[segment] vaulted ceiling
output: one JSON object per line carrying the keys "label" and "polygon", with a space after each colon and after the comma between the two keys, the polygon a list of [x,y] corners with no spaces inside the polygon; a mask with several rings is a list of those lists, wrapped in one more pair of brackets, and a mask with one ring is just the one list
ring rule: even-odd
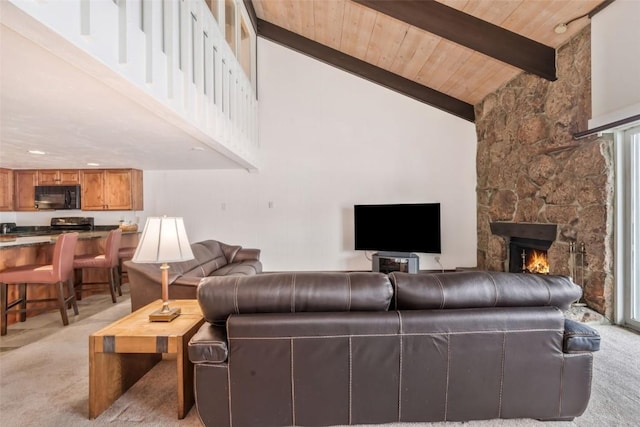
{"label": "vaulted ceiling", "polygon": [[[555,50],[589,23],[588,15],[613,0],[383,0],[242,0],[248,5],[260,37],[279,43],[470,121],[474,120],[473,105],[524,70],[552,80],[555,72]],[[181,127],[174,126],[130,98],[107,87],[108,73],[103,79],[93,77],[16,32],[12,3],[0,0],[0,166],[12,168],[80,168],[96,160],[104,167],[135,167],[147,170],[238,168],[238,164],[204,145]],[[554,32],[556,26],[581,16],[562,35]],[[33,24],[49,40],[59,40],[42,25]],[[36,156],[26,153],[27,149],[45,150],[49,156]],[[154,141],[141,145],[139,141]]]}
{"label": "vaulted ceiling", "polygon": [[[551,81],[556,79],[555,50],[588,24],[590,17],[614,0],[332,0],[246,0],[245,4],[254,10],[253,18],[257,26],[258,35],[363,77],[468,120],[474,121],[473,106],[520,73],[526,71]],[[557,25],[566,24],[564,32],[553,31]]]}

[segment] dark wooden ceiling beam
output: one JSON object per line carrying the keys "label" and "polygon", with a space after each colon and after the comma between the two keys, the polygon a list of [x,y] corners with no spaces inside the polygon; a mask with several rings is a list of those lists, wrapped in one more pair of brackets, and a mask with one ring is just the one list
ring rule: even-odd
{"label": "dark wooden ceiling beam", "polygon": [[604,2],[597,6],[591,11],[588,14],[589,18],[591,18],[600,12],[614,2],[614,0],[605,0]]}
{"label": "dark wooden ceiling beam", "polygon": [[244,5],[246,9],[253,28],[256,33],[257,33],[257,16],[252,0],[243,0]]}
{"label": "dark wooden ceiling beam", "polygon": [[556,53],[554,49],[510,31],[435,1],[405,0],[352,0],[360,4],[461,45],[551,81],[556,81]]}
{"label": "dark wooden ceiling beam", "polygon": [[455,115],[471,122],[475,121],[474,107],[470,104],[412,81],[314,41],[258,18],[258,35],[262,37],[338,68],[356,75],[444,111]]}

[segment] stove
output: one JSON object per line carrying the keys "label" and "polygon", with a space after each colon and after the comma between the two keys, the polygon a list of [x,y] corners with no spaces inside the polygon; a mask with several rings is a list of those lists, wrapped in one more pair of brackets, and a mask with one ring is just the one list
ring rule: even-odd
{"label": "stove", "polygon": [[53,232],[60,231],[58,232],[71,231],[92,231],[94,228],[94,217],[55,217],[51,218],[50,227],[51,231]]}

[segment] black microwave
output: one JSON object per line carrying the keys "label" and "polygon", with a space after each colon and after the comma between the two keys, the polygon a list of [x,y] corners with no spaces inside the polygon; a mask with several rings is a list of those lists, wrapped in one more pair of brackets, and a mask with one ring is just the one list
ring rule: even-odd
{"label": "black microwave", "polygon": [[61,185],[63,186],[35,186],[35,205],[36,209],[54,209],[58,210],[69,209],[81,209],[81,193],[79,185],[67,186]]}

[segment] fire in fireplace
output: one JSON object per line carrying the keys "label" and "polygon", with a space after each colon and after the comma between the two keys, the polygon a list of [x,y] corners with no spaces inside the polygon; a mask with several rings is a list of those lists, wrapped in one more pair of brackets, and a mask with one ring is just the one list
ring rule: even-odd
{"label": "fire in fireplace", "polygon": [[509,272],[521,272],[528,273],[549,274],[550,270],[550,266],[548,260],[547,251],[550,246],[551,242],[542,240],[511,237],[509,244]]}
{"label": "fire in fireplace", "polygon": [[543,274],[549,274],[549,263],[546,251],[539,251],[534,249],[530,251],[528,255],[525,252],[525,259],[523,271],[524,272]]}

